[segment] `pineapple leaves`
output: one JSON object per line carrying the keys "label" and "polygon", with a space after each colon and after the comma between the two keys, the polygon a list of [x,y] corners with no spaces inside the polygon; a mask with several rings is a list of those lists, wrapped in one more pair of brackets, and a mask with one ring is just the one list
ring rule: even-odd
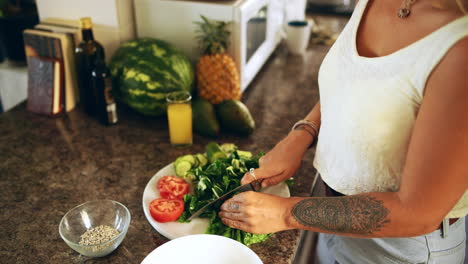
{"label": "pineapple leaves", "polygon": [[194,22],[198,27],[195,31],[197,40],[201,49],[204,54],[219,54],[225,52],[229,44],[229,37],[231,33],[227,28],[231,23],[230,22],[211,20],[201,14],[202,21],[198,21]]}

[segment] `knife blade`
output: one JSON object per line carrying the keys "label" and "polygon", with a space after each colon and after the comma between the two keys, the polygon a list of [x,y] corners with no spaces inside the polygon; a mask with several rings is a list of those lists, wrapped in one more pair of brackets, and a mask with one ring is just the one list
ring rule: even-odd
{"label": "knife blade", "polygon": [[224,194],[218,198],[210,202],[198,210],[194,213],[187,219],[188,221],[192,220],[197,217],[205,211],[211,206],[217,202],[226,200],[229,196],[233,194],[238,192],[253,191],[259,191],[261,188],[261,181],[259,180],[255,180],[251,182],[250,183],[239,186]]}

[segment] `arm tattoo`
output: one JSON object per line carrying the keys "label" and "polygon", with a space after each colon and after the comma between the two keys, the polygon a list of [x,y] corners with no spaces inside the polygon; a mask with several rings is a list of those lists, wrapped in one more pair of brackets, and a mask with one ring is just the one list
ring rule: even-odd
{"label": "arm tattoo", "polygon": [[293,207],[292,214],[299,223],[305,226],[318,228],[322,230],[339,233],[360,234],[372,234],[391,221],[387,217],[389,210],[383,206],[383,202],[375,198],[368,195],[358,195],[356,196],[321,198],[313,198],[302,200]]}

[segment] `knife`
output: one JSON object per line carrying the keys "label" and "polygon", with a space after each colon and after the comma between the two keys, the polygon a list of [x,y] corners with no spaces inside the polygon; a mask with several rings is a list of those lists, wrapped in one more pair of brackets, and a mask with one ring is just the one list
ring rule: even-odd
{"label": "knife", "polygon": [[205,211],[211,206],[217,202],[226,200],[229,196],[233,194],[238,192],[253,191],[259,191],[261,188],[261,180],[255,180],[247,184],[242,185],[228,192],[216,199],[207,204],[200,209],[198,210],[194,213],[188,218],[189,221],[192,220],[197,217]]}

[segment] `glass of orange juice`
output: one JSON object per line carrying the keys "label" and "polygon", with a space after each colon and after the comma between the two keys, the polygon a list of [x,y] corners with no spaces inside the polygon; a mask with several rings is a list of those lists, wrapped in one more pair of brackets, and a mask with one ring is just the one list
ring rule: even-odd
{"label": "glass of orange juice", "polygon": [[167,104],[167,111],[169,128],[170,140],[171,144],[175,146],[187,146],[192,145],[193,138],[192,133],[192,118],[191,97],[190,93],[185,91],[178,91],[167,94],[166,98]]}

